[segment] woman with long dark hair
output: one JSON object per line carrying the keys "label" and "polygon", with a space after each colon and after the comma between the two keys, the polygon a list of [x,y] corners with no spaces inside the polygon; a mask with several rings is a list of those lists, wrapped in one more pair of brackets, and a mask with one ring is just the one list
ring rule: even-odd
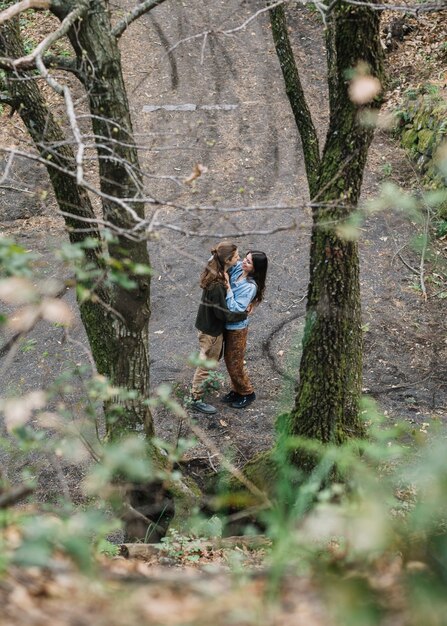
{"label": "woman with long dark hair", "polygon": [[[225,323],[238,323],[246,319],[247,315],[245,309],[230,312],[226,303],[226,293],[227,271],[240,260],[237,247],[234,243],[223,241],[211,250],[211,256],[201,275],[200,284],[203,291],[195,325],[199,332],[200,360],[204,361],[219,360],[222,354],[223,334]],[[210,415],[216,413],[217,409],[212,405],[203,401],[205,391],[204,387],[210,371],[206,366],[198,366],[193,377],[191,394],[192,398],[191,408],[200,412]]]}
{"label": "woman with long dark hair", "polygon": [[[244,259],[231,266],[228,270],[229,279],[227,283],[226,302],[230,311],[241,312],[260,303],[263,299],[268,265],[268,259],[263,251],[251,250],[246,255]],[[240,409],[249,406],[256,398],[255,392],[244,363],[248,331],[248,318],[237,322],[228,320],[225,325],[224,337],[225,345],[224,356],[225,362],[232,384],[232,389],[221,398],[222,402],[230,404],[234,408]]]}

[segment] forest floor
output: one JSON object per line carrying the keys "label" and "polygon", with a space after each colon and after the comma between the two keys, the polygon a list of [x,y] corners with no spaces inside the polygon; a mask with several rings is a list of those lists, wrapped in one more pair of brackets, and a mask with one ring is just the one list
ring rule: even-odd
{"label": "forest floor", "polygon": [[[122,38],[123,61],[129,97],[149,195],[175,204],[160,211],[156,219],[164,225],[149,246],[153,269],[150,344],[152,386],[171,383],[179,400],[186,398],[193,371],[187,358],[197,347],[194,324],[200,293],[197,280],[212,247],[223,234],[237,242],[242,253],[249,249],[263,249],[270,259],[266,299],[251,318],[246,365],[256,389],[257,401],[241,412],[219,403],[217,391],[208,398],[220,409],[214,417],[190,414],[221,451],[239,465],[273,443],[275,416],[293,406],[293,378],[296,374],[305,309],[311,221],[301,145],[287,100],[265,13],[231,36],[222,32],[239,26],[259,7],[256,2],[241,0],[185,1],[162,5],[136,22]],[[364,223],[360,242],[362,299],[365,334],[364,389],[391,420],[407,420],[417,428],[447,418],[447,354],[445,305],[435,281],[436,264],[427,262],[423,271],[428,290],[427,301],[422,298],[418,276],[406,266],[420,267],[420,257],[411,244],[422,228],[399,212],[371,214]],[[118,616],[110,602],[115,584],[86,593],[79,581],[56,585],[56,592],[30,592],[28,583],[18,584],[16,611],[30,602],[30,623],[94,623],[133,624],[138,616],[144,623],[183,624],[227,623],[229,602],[240,610],[231,623],[279,624],[331,624],[310,580],[295,578],[284,587],[279,613],[270,615],[263,599],[266,582],[263,576],[234,584],[223,572],[228,569],[223,555],[211,589],[201,583],[212,576],[194,569],[181,590],[175,572],[170,583],[160,588],[156,573],[150,586],[139,586],[149,564],[117,560],[115,566],[125,580],[137,579],[131,594],[135,602],[127,615]],[[68,342],[61,327],[40,324],[32,331],[11,365],[3,372],[2,393],[12,394],[45,387],[71,363],[87,363],[85,334],[78,316]],[[62,220],[54,214],[54,202],[30,194],[29,203],[3,195],[0,206],[15,206],[0,224],[2,235],[14,237],[39,256],[38,266],[46,277],[59,276],[62,268],[53,255],[64,236]],[[438,51],[432,30],[437,17],[420,17],[412,33],[388,55],[391,75],[388,107],[395,106],[403,89],[433,77],[445,86],[447,61]],[[327,122],[327,96],[322,28],[318,16],[296,6],[291,12],[290,24],[305,89],[322,145]],[[376,196],[383,181],[391,180],[408,188],[418,188],[418,175],[387,129],[377,131],[365,173],[362,202]],[[188,427],[161,408],[155,410],[157,436],[173,441],[188,434]],[[200,442],[187,452],[192,476],[219,465],[204,444]],[[49,463],[41,469],[40,492],[42,499],[52,500],[60,489],[60,473]],[[48,188],[40,169],[21,165],[16,172],[21,184]],[[26,142],[15,115],[0,131],[3,142]],[[78,487],[83,470],[72,466],[64,477],[75,501],[82,499]],[[79,596],[86,602],[74,603],[69,614],[55,617],[65,603],[56,599]],[[207,171],[190,184],[183,184],[199,162]],[[75,390],[67,401],[75,412],[80,399]],[[445,241],[436,242],[438,257],[446,259]],[[230,212],[221,209],[252,207],[250,211]],[[76,311],[73,292],[65,297]],[[212,30],[208,37],[186,38]],[[51,598],[42,609],[39,598]]]}

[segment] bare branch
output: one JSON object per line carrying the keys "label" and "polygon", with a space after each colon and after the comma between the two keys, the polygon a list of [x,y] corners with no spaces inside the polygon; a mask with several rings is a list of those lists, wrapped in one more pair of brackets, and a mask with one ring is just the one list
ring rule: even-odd
{"label": "bare branch", "polygon": [[399,251],[397,254],[397,256],[406,267],[412,272],[416,275],[419,275],[419,270],[416,269],[409,264],[403,257]]}
{"label": "bare branch", "polygon": [[226,35],[230,35],[245,29],[248,25],[250,23],[260,15],[275,8],[285,4],[289,0],[279,0],[270,3],[267,7],[260,9],[254,13],[246,20],[242,24],[235,28],[223,31],[219,31]]}
{"label": "bare branch", "polygon": [[[141,219],[128,203],[135,202],[149,202],[153,204],[159,204],[151,198],[120,198],[103,192],[83,179],[81,182],[81,186],[103,199],[107,200],[116,204],[131,215],[136,225],[132,230],[137,230],[145,227],[147,222]],[[14,149],[4,149],[0,148],[0,151],[10,154],[25,157],[40,163],[46,167],[48,166],[71,177],[74,177],[73,172],[53,162],[36,155],[32,155],[26,152]],[[71,214],[60,210],[60,214],[66,217],[71,217],[81,222],[104,225],[119,234],[126,234],[128,229],[122,229],[110,222],[96,218],[87,218],[80,216],[76,213]]]}
{"label": "bare branch", "polygon": [[125,502],[123,505],[124,514],[123,515],[123,520],[128,521],[135,520],[139,520],[150,526],[160,532],[165,532],[163,528],[162,528],[155,522],[140,512],[136,509],[129,503]]}
{"label": "bare branch", "polygon": [[89,6],[87,0],[79,0],[80,4],[62,20],[60,27],[49,35],[28,55],[15,60],[12,66],[16,69],[23,69],[37,61],[50,46],[65,35],[75,22],[86,13]]}
{"label": "bare branch", "polygon": [[0,359],[4,357],[6,355],[17,345],[20,340],[25,334],[25,333],[21,331],[13,335],[4,345],[0,347]]}
{"label": "bare branch", "polygon": [[169,224],[153,221],[153,227],[168,229],[190,237],[211,237],[219,239],[231,239],[239,237],[244,237],[250,235],[269,235],[284,231],[292,230],[296,228],[297,226],[295,221],[288,225],[283,227],[278,227],[274,229],[257,231],[254,230],[229,233],[201,232],[188,231],[173,224]]}
{"label": "bare branch", "polygon": [[[72,73],[82,80],[84,75],[82,71],[77,66],[75,58],[67,58],[55,55],[45,55],[42,59],[44,66],[47,68],[65,71]],[[14,71],[18,68],[16,68],[14,59],[7,57],[0,57],[0,68],[9,71]],[[21,57],[20,62],[20,70],[30,70],[36,68],[36,60],[32,59],[28,61],[25,61],[25,57]],[[27,80],[33,80],[37,77],[31,77]]]}
{"label": "bare branch", "polygon": [[266,210],[271,211],[292,210],[296,210],[304,207],[305,206],[309,206],[309,204],[303,205],[259,205],[253,206],[231,207],[209,206],[204,205],[200,207],[200,205],[189,207],[174,206],[172,203],[167,206],[171,206],[174,208],[180,208],[189,211],[200,211],[226,213],[233,213],[257,211],[261,211]]}
{"label": "bare branch", "polygon": [[64,327],[64,334],[65,340],[69,343],[74,345],[82,351],[86,356],[90,364],[92,371],[96,371],[96,365],[93,358],[92,354],[90,350],[86,348],[85,344],[81,341],[74,339],[71,335],[67,327]]}
{"label": "bare branch", "polygon": [[427,252],[429,236],[430,220],[430,208],[425,205],[426,215],[424,222],[423,242],[419,266],[419,270],[418,274],[423,298],[426,303],[427,301],[427,292],[425,282],[425,257]]}
{"label": "bare branch", "polygon": [[440,2],[427,5],[416,6],[388,4],[375,4],[371,2],[360,0],[344,0],[346,4],[357,6],[364,6],[374,10],[380,11],[384,10],[393,11],[397,11],[411,14],[416,16],[422,13],[439,12],[447,10],[447,4],[446,0],[440,0]]}
{"label": "bare branch", "polygon": [[31,8],[34,9],[49,9],[51,4],[51,0],[22,0],[22,1],[9,7],[0,13],[0,24],[2,24],[20,13]]}
{"label": "bare branch", "polygon": [[[15,354],[18,343],[27,333],[27,332],[31,331],[42,318],[42,316],[39,312],[35,317],[32,324],[26,331],[22,330],[13,335],[4,345],[0,347],[0,359],[7,355],[13,352]],[[65,284],[52,296],[55,298],[61,299],[65,294],[68,288]],[[3,370],[0,373],[1,374]]]}
{"label": "bare branch", "polygon": [[118,22],[112,30],[112,34],[117,38],[121,37],[121,36],[130,24],[144,14],[147,13],[157,6],[163,3],[166,0],[146,0],[137,6],[126,15],[122,20]]}
{"label": "bare branch", "polygon": [[202,428],[195,423],[185,411],[182,417],[187,423],[191,430],[197,437],[213,454],[213,455],[219,459],[223,467],[236,479],[247,488],[247,490],[261,500],[262,504],[268,507],[272,506],[267,494],[256,486],[247,476],[229,460],[226,457]]}
{"label": "bare branch", "polygon": [[184,38],[175,43],[166,53],[169,54],[182,44],[199,38],[204,38],[201,49],[201,65],[203,62],[205,45],[209,35],[218,34],[229,36],[246,28],[248,24],[261,14],[266,12],[273,8],[282,5],[289,0],[279,0],[266,7],[265,7],[257,11],[240,25],[234,28],[226,30],[218,29],[212,29]]}
{"label": "bare branch", "polygon": [[45,55],[42,59],[45,67],[54,69],[59,70],[67,71],[73,73],[81,79],[83,76],[83,72],[78,68],[76,58],[70,58],[54,55]]}
{"label": "bare branch", "polygon": [[[201,48],[200,63],[203,64],[206,41],[210,35],[218,35],[231,36],[245,29],[252,21],[265,12],[281,8],[288,4],[291,0],[267,0],[267,6],[255,12],[241,24],[239,26],[225,30],[217,28],[207,30],[184,38],[178,41],[166,51],[169,54],[182,44],[198,39],[203,38]],[[439,12],[447,9],[447,0],[440,0],[429,5],[414,6],[389,4],[376,4],[367,0],[342,0],[346,4],[361,6],[366,6],[374,10],[383,11],[383,10],[404,12],[417,16],[421,13],[434,12]],[[323,21],[326,22],[326,18],[332,11],[336,5],[341,0],[333,0],[327,5],[319,0],[301,0],[303,5],[311,4],[316,7],[322,17]]]}
{"label": "bare branch", "polygon": [[[23,189],[15,186],[13,185],[6,185],[0,184],[0,189],[2,189],[19,192],[25,194],[34,195],[34,192],[27,189]],[[1,99],[0,97],[0,101],[1,103]]]}

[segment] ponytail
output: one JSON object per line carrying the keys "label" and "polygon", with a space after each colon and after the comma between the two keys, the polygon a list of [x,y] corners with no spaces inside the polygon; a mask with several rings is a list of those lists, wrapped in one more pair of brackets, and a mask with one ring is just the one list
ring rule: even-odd
{"label": "ponytail", "polygon": [[226,264],[233,256],[237,249],[235,244],[228,242],[221,242],[215,247],[211,249],[211,256],[207,263],[207,264],[201,275],[200,281],[200,285],[203,290],[208,287],[213,283],[220,283],[225,284],[226,280],[225,276]]}

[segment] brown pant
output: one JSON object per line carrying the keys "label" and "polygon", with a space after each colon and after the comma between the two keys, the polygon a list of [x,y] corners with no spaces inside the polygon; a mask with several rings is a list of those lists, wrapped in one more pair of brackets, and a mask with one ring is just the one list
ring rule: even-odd
{"label": "brown pant", "polygon": [[[199,331],[198,335],[200,350],[199,358],[205,360],[213,360],[218,361],[221,357],[223,341],[223,336],[222,334],[216,337],[208,335]],[[193,378],[191,394],[195,400],[201,398],[204,392],[203,386],[205,381],[209,374],[210,370],[202,367],[197,367]]]}
{"label": "brown pant", "polygon": [[254,389],[250,381],[244,362],[248,331],[248,327],[240,330],[225,330],[224,335],[225,346],[224,349],[224,358],[228,373],[231,379],[233,390],[241,395],[248,395],[253,393]]}

